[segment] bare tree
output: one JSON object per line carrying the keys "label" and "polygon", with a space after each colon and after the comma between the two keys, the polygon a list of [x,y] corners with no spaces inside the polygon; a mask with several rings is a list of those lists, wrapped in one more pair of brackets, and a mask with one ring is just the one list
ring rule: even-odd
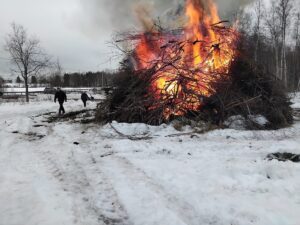
{"label": "bare tree", "polygon": [[[299,11],[296,15],[295,29],[294,32],[295,47],[294,54],[295,61],[299,60],[300,54],[300,13]],[[298,74],[298,80],[297,89],[299,92],[300,88],[300,78]],[[298,63],[295,63],[295,67],[300,67]],[[296,71],[297,72],[298,72],[297,68]]]}
{"label": "bare tree", "polygon": [[280,65],[281,69],[281,76],[286,87],[288,86],[287,73],[286,53],[286,46],[287,30],[289,23],[289,21],[291,14],[293,6],[293,0],[279,0],[277,7],[276,6],[278,17],[279,15],[281,30],[281,45],[282,43],[281,52],[281,61]]}
{"label": "bare tree", "polygon": [[255,19],[254,34],[256,38],[255,48],[254,55],[255,62],[259,61],[258,60],[258,52],[260,43],[260,39],[262,30],[262,27],[263,15],[265,11],[264,9],[264,5],[263,0],[257,0],[255,3],[254,9],[256,18]]}
{"label": "bare tree", "polygon": [[10,58],[14,67],[13,71],[20,74],[24,81],[26,89],[26,101],[29,102],[29,98],[28,85],[30,77],[37,74],[42,70],[48,66],[50,62],[50,58],[43,50],[40,45],[40,41],[38,39],[28,36],[27,32],[22,25],[18,25],[13,23],[11,27],[12,29],[11,33],[8,34],[6,39],[5,50],[10,54]]}
{"label": "bare tree", "polygon": [[63,69],[60,62],[58,58],[57,58],[56,62],[53,63],[51,67],[50,75],[49,80],[51,86],[54,87],[61,87],[63,84]]}
{"label": "bare tree", "polygon": [[247,12],[243,9],[241,9],[235,13],[233,17],[233,21],[238,21],[238,24],[237,22],[239,32],[243,33],[244,34],[248,34],[250,33],[252,28],[251,19],[252,15],[248,12]]}
{"label": "bare tree", "polygon": [[59,58],[57,58],[56,62],[54,64],[54,71],[55,75],[57,75],[62,76],[63,74],[63,68],[60,62]]}
{"label": "bare tree", "polygon": [[295,29],[294,32],[295,45],[296,47],[300,47],[300,13],[299,11],[296,15]]}
{"label": "bare tree", "polygon": [[279,63],[280,55],[279,57],[280,49],[280,20],[277,13],[276,8],[276,4],[275,0],[273,0],[271,3],[271,8],[269,9],[268,16],[266,16],[266,26],[270,36],[273,50],[274,54],[273,56],[275,60],[275,74],[278,79],[282,80],[281,73],[280,75]]}

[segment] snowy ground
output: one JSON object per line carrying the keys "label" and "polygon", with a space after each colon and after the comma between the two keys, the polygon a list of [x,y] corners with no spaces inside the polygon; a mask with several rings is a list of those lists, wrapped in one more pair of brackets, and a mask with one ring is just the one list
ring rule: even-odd
{"label": "snowy ground", "polygon": [[[189,127],[180,133],[171,126],[152,127],[141,124],[113,124],[104,126],[63,121],[52,123],[46,122],[48,116],[57,110],[57,105],[48,100],[29,104],[6,103],[0,104],[0,225],[99,225],[104,224],[115,225],[278,225],[300,225],[300,164],[289,162],[268,161],[264,159],[268,153],[279,152],[288,152],[300,154],[300,122],[296,122],[293,127],[277,131],[256,131],[216,130],[202,135],[184,134],[190,132]],[[66,111],[82,110],[82,102],[70,100],[66,105]],[[300,95],[296,95],[294,107],[300,106]],[[95,108],[96,103],[89,103],[88,108]]]}
{"label": "snowy ground", "polygon": [[[30,102],[38,102],[39,104],[42,102],[53,102],[54,100],[54,94],[29,94]],[[20,96],[22,97],[19,96],[19,98],[6,99],[0,98],[0,106],[2,109],[1,103],[7,103],[18,102],[22,104],[25,104],[26,100],[25,95]],[[77,100],[81,101],[81,94],[79,93],[67,93],[67,96],[68,100]],[[95,101],[99,101],[106,97],[100,94],[92,94],[88,92],[89,98],[90,96],[94,97]],[[15,109],[15,104],[14,107]],[[4,104],[3,106],[5,106]]]}

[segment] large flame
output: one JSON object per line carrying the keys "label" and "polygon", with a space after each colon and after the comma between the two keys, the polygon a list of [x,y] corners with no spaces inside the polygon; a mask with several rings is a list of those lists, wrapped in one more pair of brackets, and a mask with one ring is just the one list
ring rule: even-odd
{"label": "large flame", "polygon": [[148,93],[153,96],[156,101],[150,107],[151,110],[163,105],[164,118],[167,119],[172,115],[183,115],[190,111],[196,111],[200,109],[203,104],[203,98],[212,96],[216,91],[214,87],[216,82],[227,79],[230,65],[234,59],[236,51],[235,44],[236,46],[237,33],[234,29],[225,27],[218,15],[218,10],[216,4],[210,0],[187,0],[185,10],[187,20],[185,28],[166,32],[155,30],[154,29],[141,35],[135,48],[136,71],[150,69],[154,69],[155,74],[151,82],[151,87]]}

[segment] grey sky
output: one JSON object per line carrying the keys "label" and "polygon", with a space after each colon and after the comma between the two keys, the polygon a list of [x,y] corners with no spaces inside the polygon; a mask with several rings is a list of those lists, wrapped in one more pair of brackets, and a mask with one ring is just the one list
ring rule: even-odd
{"label": "grey sky", "polygon": [[[3,50],[4,38],[9,31],[12,22],[23,25],[28,31],[28,33],[36,36],[41,40],[41,44],[54,59],[59,58],[62,65],[65,70],[70,72],[75,71],[92,71],[117,68],[118,64],[118,60],[109,60],[114,56],[113,49],[108,42],[110,42],[113,32],[134,26],[134,19],[133,6],[135,2],[142,1],[147,2],[149,6],[161,10],[155,12],[161,13],[172,7],[173,3],[184,0],[0,0],[0,75],[10,74],[9,65],[6,54]],[[221,3],[224,10],[232,9],[233,5],[237,6],[242,3],[248,3],[253,0],[215,0]]]}
{"label": "grey sky", "polygon": [[4,37],[10,29],[10,24],[14,22],[21,24],[28,30],[28,33],[37,36],[41,41],[42,46],[47,50],[47,52],[55,58],[58,57],[66,71],[81,71],[107,69],[116,68],[116,63],[109,62],[111,48],[108,43],[111,37],[111,27],[108,17],[104,15],[104,8],[97,9],[99,13],[99,23],[92,28],[98,30],[93,33],[91,27],[89,27],[92,23],[83,8],[80,0],[0,0],[0,74],[9,74],[9,67],[8,62],[3,58],[7,58],[7,54],[3,51]]}

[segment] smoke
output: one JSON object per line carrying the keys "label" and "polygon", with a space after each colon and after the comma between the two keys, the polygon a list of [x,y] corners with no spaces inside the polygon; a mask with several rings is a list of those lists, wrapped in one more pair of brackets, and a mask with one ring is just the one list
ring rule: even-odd
{"label": "smoke", "polygon": [[[109,29],[112,31],[124,31],[130,29],[142,28],[147,29],[153,25],[153,19],[161,18],[162,24],[167,24],[168,26],[172,26],[172,24],[179,16],[184,14],[184,4],[185,0],[130,0],[79,0],[81,5],[82,14],[81,18],[83,18],[82,26],[86,33],[100,34],[101,31]],[[252,3],[255,0],[215,0],[218,6],[219,12],[222,19],[230,19],[232,14]]]}
{"label": "smoke", "polygon": [[[147,26],[151,23],[150,20],[155,19],[165,14],[165,12],[177,6],[181,0],[150,0],[105,0],[79,0],[81,8],[80,10],[80,14],[76,15],[83,21],[79,23],[81,23],[85,30],[92,29],[91,33],[95,32],[95,30],[103,29],[103,26],[108,27],[113,30],[118,31],[122,31],[136,28],[139,26]],[[76,21],[80,20],[77,17]]]}
{"label": "smoke", "polygon": [[239,10],[243,9],[247,6],[254,2],[256,0],[216,0],[216,2],[218,6],[220,15],[221,15],[221,18],[225,17],[225,19],[228,18],[230,18],[232,15],[233,14],[237,13]]}

